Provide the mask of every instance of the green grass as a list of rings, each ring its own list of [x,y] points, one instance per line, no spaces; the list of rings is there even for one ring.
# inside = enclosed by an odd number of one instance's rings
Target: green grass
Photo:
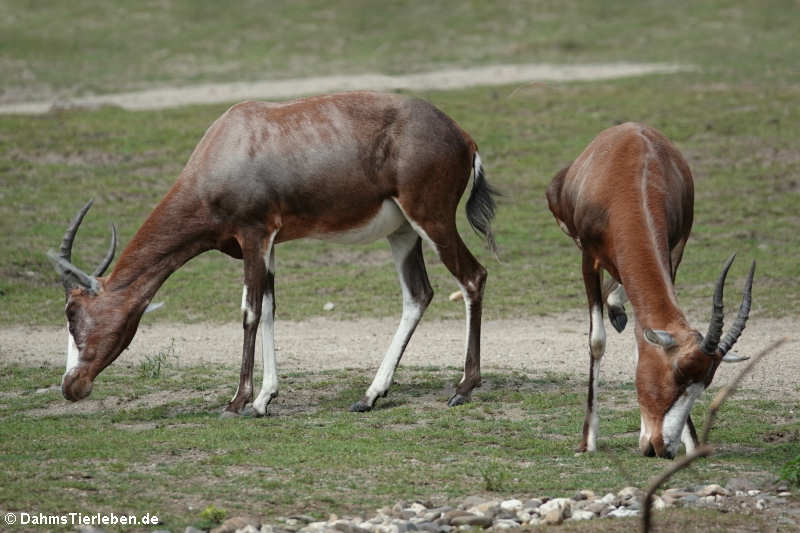
[[[783,83],[797,74],[795,59],[800,53],[796,4],[789,0],[693,2],[689,0],[670,2],[628,0],[598,3],[591,0],[483,2],[479,0],[450,0],[439,2],[357,0],[333,3],[321,0],[264,3],[253,0],[240,1],[230,6],[207,0],[184,0],[131,2],[83,0],[68,3],[9,0],[0,4],[0,78],[5,82],[0,101],[20,101],[57,95],[77,95],[132,90],[155,85],[181,85],[205,82],[272,79],[299,76],[370,72],[397,73],[482,64],[543,62],[566,63],[633,61],[679,62],[697,65],[722,79],[740,78],[744,73],[756,83]]]
[[[556,225],[544,201],[544,191],[555,171],[572,160],[599,131],[620,121],[635,120],[651,124],[673,139],[689,160],[696,180],[695,224],[678,276],[679,299],[687,310],[706,314],[719,266],[733,250],[739,253],[727,293],[729,310],[736,305],[749,261],[755,258],[759,264],[754,289],[754,315],[783,316],[800,306],[800,271],[795,252],[800,247],[798,170],[800,166],[800,109],[796,87],[763,87],[760,92],[738,86],[716,91],[701,75],[653,77],[612,82],[558,85],[512,93],[513,87],[425,93],[478,139],[491,182],[504,192],[494,225],[503,263],[496,262],[459,213],[460,228],[470,247],[490,271],[484,307],[487,319],[535,315],[582,307],[586,302],[579,272],[579,251]],[[73,259],[90,271],[106,250],[110,221],[117,223],[123,247],[149,212],[169,188],[204,129],[225,107],[202,106],[157,112],[127,112],[112,108],[89,112],[61,112],[38,117],[8,116],[0,119],[0,169],[8,186],[0,204],[0,221],[4,234],[15,236],[0,243],[0,323],[61,323],[63,294],[44,252],[57,247],[67,222],[89,196],[97,199],[77,238]],[[285,243],[277,248],[276,289],[279,319],[301,319],[321,314],[325,301],[337,303],[333,315],[340,318],[398,315],[400,308],[400,291],[386,242],[363,246],[346,246],[308,240]],[[167,281],[156,298],[166,300],[166,307],[145,320],[200,321],[238,320],[242,263],[212,251],[190,262]],[[464,309],[443,299],[458,286],[430,249],[424,249],[437,298],[426,314],[428,318],[461,317]]]
[[[401,368],[390,395],[370,414],[349,413],[346,407],[361,395],[370,378],[365,372],[339,371],[283,375],[281,394],[269,408],[274,416],[263,418],[219,419],[219,415],[236,381],[234,372],[201,367],[175,368],[157,378],[141,380],[135,367],[113,366],[104,373],[91,398],[78,404],[65,404],[58,391],[33,392],[59,380],[60,368],[7,365],[1,367],[0,426],[3,442],[0,464],[0,497],[6,510],[34,510],[45,513],[83,512],[156,513],[173,532],[191,523],[209,523],[224,510],[230,516],[245,514],[270,519],[300,513],[326,518],[328,513],[359,514],[409,496],[443,503],[476,493],[551,496],[568,496],[582,488],[611,492],[627,485],[643,486],[664,461],[641,457],[636,450],[639,416],[627,384],[605,386],[601,406],[601,452],[574,455],[584,409],[582,397],[574,393],[583,382],[567,376],[530,377],[520,374],[487,374],[472,403],[454,410],[445,407],[457,369]],[[675,477],[669,486],[682,486],[745,475],[761,481],[779,475],[781,466],[797,455],[797,443],[770,440],[771,431],[799,432],[800,426],[789,403],[765,400],[725,404],[711,437],[722,452]],[[706,395],[695,413],[701,421],[712,394]]]

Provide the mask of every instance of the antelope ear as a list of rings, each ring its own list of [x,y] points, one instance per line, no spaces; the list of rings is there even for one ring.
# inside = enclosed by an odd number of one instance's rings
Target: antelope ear
[[[161,302],[148,304],[143,314],[158,310],[160,308],[164,305],[164,301]]]
[[[644,328],[644,336],[646,340],[652,344],[662,347],[665,351],[677,345],[677,343],[670,333],[662,330],[655,330],[648,328]]]
[[[722,362],[729,363],[735,363],[745,361],[751,358],[748,356],[742,356],[735,352],[727,352],[722,358]]]

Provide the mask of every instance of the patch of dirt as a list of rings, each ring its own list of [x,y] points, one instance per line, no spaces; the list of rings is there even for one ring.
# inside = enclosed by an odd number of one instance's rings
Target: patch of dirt
[[[483,325],[482,366],[484,370],[517,371],[540,379],[550,373],[573,375],[582,383],[588,375],[588,319],[583,312],[575,311],[562,314],[522,319],[485,321]],[[378,367],[397,326],[396,318],[346,320],[319,317],[303,321],[277,321],[276,326],[277,364],[280,373],[348,369],[356,369],[353,378],[362,372],[370,378]],[[115,364],[137,364],[170,346],[174,338],[174,351],[181,366],[206,365],[223,368],[239,373],[242,333],[241,324],[155,324],[142,325],[129,348]],[[736,347],[738,354],[753,354],[778,338],[788,339],[781,347],[762,361],[742,383],[742,388],[758,390],[762,398],[800,399],[800,340],[796,335],[796,320],[789,318],[775,319],[752,317]],[[410,341],[401,364],[407,366],[464,367],[464,320],[423,320]],[[0,364],[51,365],[61,366],[65,363],[66,332],[64,327],[14,326],[0,329]],[[601,369],[601,381],[632,383],[634,374],[634,338],[631,325],[620,335],[608,327],[608,342]],[[293,390],[290,377],[280,381],[281,398],[297,394],[309,395],[300,400],[319,404],[318,391],[304,387],[304,391]],[[725,364],[718,370],[713,385],[721,386],[730,381],[740,367],[735,364]],[[150,395],[130,401],[139,406],[155,406],[177,398]],[[195,399],[201,394],[215,396],[220,391],[186,391],[186,396]],[[85,402],[62,404],[55,409],[79,409]],[[129,400],[112,397],[102,400],[112,405]],[[695,326],[704,331],[706,322],[690,317]],[[256,376],[260,374],[260,359],[256,356]],[[290,411],[300,406],[285,406]]]
[[[44,101],[0,105],[0,114],[16,113],[35,114],[73,107],[91,109],[110,105],[132,110],[172,108],[183,105],[231,102],[252,99],[284,99],[306,94],[315,94],[351,90],[384,90],[407,89],[412,91],[457,89],[485,85],[497,86],[518,83],[599,80],[655,74],[670,74],[694,69],[690,66],[654,63],[607,63],[603,64],[574,65],[529,64],[484,66],[466,69],[448,69],[432,72],[403,75],[366,74],[216,84],[208,84],[177,88],[164,88],[78,98],[54,98]]]

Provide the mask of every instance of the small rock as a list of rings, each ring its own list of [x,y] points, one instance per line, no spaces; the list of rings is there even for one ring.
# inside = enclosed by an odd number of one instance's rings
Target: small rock
[[[540,507],[543,502],[541,499],[536,498],[532,498],[523,503],[523,508],[526,509],[538,509],[538,507]]]
[[[236,533],[260,533],[260,529],[256,527],[251,524],[249,524],[243,528],[238,529],[237,528]],[[157,532],[153,532],[151,533],[155,533]]]
[[[711,484],[704,487],[696,493],[700,497],[721,495],[720,496],[730,496],[730,491],[724,488],[717,484]]]
[[[599,501],[595,501],[584,507],[584,510],[591,512],[597,515],[601,515],[610,505]]]
[[[699,498],[696,494],[688,494],[684,496],[681,499],[685,504],[690,505],[694,504],[698,502]]]
[[[482,516],[486,516],[490,518],[494,518],[500,509],[500,504],[496,501],[488,501],[483,503],[479,504],[468,509],[470,513]]]
[[[440,526],[432,522],[428,521],[424,521],[416,524],[418,530],[427,532],[432,533],[438,533],[440,530]]]
[[[522,524],[526,524],[530,522],[533,516],[533,514],[526,509],[524,509],[517,512],[516,515],[517,520]]]
[[[636,510],[631,510],[624,508],[617,508],[610,512],[606,515],[618,518],[623,518],[627,517],[638,516],[640,511]]]
[[[616,496],[612,493],[608,493],[597,501],[600,503],[602,503],[607,505],[611,504],[616,500]]]
[[[463,509],[465,509],[476,506],[487,501],[485,497],[477,495],[472,495],[465,498],[460,506]]]
[[[542,504],[537,510],[540,515],[544,515],[555,509],[559,510],[568,517],[571,510],[571,501],[567,498],[554,498]]]
[[[643,491],[637,487],[628,486],[619,491],[617,495],[617,499],[621,502],[627,502],[633,500],[640,500],[643,495]]]
[[[752,490],[747,490],[747,495],[750,496],[755,496],[761,493],[761,491],[757,489],[750,489]]]
[[[260,524],[257,520],[247,517],[233,517],[222,522],[222,524],[211,530],[211,533],[235,533],[249,525],[253,525],[257,530],[260,526]]]
[[[756,509],[761,510],[763,510],[767,508],[767,504],[765,500],[763,499],[758,499],[756,502]]]
[[[596,514],[590,511],[584,510],[573,510],[569,520],[577,521],[584,520],[590,520],[596,518]]]
[[[476,516],[464,510],[456,509],[447,512],[442,515],[440,519],[443,523],[455,525],[456,524],[452,524],[453,519],[460,516]]]
[[[553,509],[546,513],[542,517],[542,522],[546,524],[551,524],[555,525],[560,524],[564,521],[565,517],[561,510],[557,509]]]
[[[415,514],[420,515],[428,509],[423,505],[417,502],[416,502],[412,504],[411,504],[408,509],[409,510],[413,511]]]
[[[789,491],[786,491],[778,493],[778,496],[783,497],[788,497],[792,496],[792,493]]]
[[[596,498],[596,495],[594,491],[586,489],[582,489],[584,490],[580,490],[578,494],[584,496],[586,500],[587,499],[592,500]]]
[[[519,528],[521,524],[513,520],[505,519],[501,519],[493,522],[492,527],[498,529],[508,529]]]
[[[664,510],[667,506],[666,502],[660,497],[655,494],[652,498],[650,508],[654,510]]]
[[[509,499],[511,500],[506,500],[500,503],[500,508],[506,511],[511,511],[515,512],[520,510],[523,508],[523,504],[520,500],[516,499]]]
[[[332,302],[328,302],[324,304],[323,309],[325,311],[331,311],[335,308],[335,304]]]
[[[472,515],[460,515],[452,519],[451,525],[456,526],[466,526],[488,528],[492,523],[492,519],[486,516]]]

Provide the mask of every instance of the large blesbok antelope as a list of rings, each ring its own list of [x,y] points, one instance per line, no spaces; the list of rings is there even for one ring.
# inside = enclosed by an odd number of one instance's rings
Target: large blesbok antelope
[[[452,406],[469,400],[472,389],[480,384],[480,338],[482,299],[487,273],[463,243],[456,226],[456,208],[472,174],[473,184],[466,206],[468,222],[495,248],[490,225],[495,210],[494,192],[486,180],[475,141],[450,118],[426,101],[392,94],[357,92],[315,97],[283,103],[244,102],[228,109],[205,133],[170,192],[158,204],[124,250],[110,275],[101,277],[114,256],[115,232],[107,256],[91,276],[70,263],[73,238],[91,202],[79,212],[65,233],[59,254],[50,254],[66,290],[66,311],[69,333],[66,371],[62,380],[62,395],[75,402],[90,394],[94,378],[128,346],[155,293],[171,273],[202,252],[215,249],[244,261],[243,318],[244,337],[241,373],[237,391],[225,410],[226,415],[240,413],[253,398],[253,366],[257,328],[262,325],[263,383],[252,408],[262,416],[278,389],[274,347],[274,245],[303,237],[347,243],[364,243],[387,237],[403,292],[402,319],[371,386],[351,410],[371,410],[378,396],[385,396],[405,347],[433,295],[424,264],[421,239],[429,243],[460,285],[466,304],[466,356],[463,376],[448,404]]]
[[[749,313],[755,262],[749,272],[737,318],[725,337],[720,341],[723,324],[723,287],[733,256],[725,264],[715,287],[711,322],[705,337],[692,328],[678,305],[674,285],[675,277],[693,222],[693,179],[685,160],[668,139],[653,129],[640,124],[627,123],[602,131],[572,164],[560,171],[551,182],[546,194],[550,209],[561,227],[582,250],[582,271],[590,315],[590,374],[587,405],[580,451],[595,451],[598,425],[597,400],[599,365],[607,343],[603,322],[603,303],[607,305],[612,325],[621,333],[627,322],[623,304],[627,298],[635,309],[637,360],[635,382],[641,414],[640,450],[645,454],[673,458],[682,441],[689,452],[695,448],[697,437],[689,414],[693,403],[710,384],[720,361],[734,361],[743,359],[729,351],[741,334]],[[602,282],[603,270],[613,278]]]

